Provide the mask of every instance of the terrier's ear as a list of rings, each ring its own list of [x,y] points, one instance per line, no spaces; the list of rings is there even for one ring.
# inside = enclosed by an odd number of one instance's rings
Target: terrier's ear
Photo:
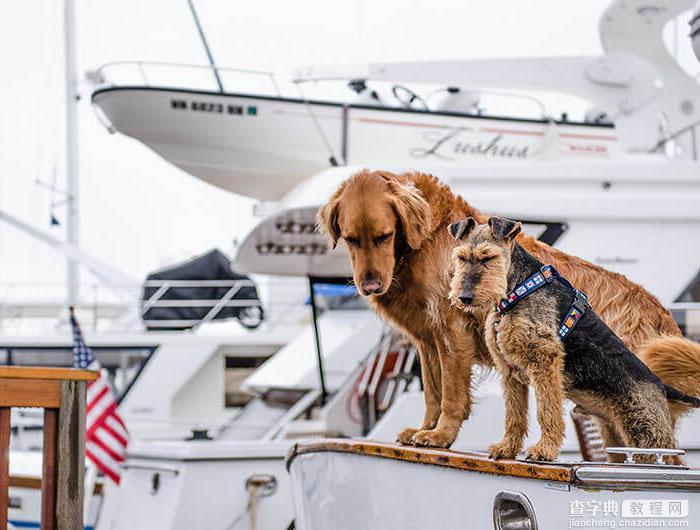
[[[522,227],[521,223],[509,219],[497,217],[492,217],[487,221],[495,240],[505,240],[509,241],[515,238],[520,232]]]
[[[467,237],[471,230],[476,226],[476,222],[474,218],[470,217],[456,222],[451,224],[448,229],[453,238],[457,240],[461,240]]]

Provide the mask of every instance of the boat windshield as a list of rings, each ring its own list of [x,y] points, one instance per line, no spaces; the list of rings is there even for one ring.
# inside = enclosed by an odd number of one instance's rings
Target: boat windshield
[[[138,377],[142,369],[155,348],[148,346],[111,346],[107,347],[93,346],[92,351],[106,373],[115,392],[118,403],[122,400]],[[0,344],[0,364],[9,365],[34,366],[73,367],[73,356],[72,347],[64,346],[34,346],[8,347]]]

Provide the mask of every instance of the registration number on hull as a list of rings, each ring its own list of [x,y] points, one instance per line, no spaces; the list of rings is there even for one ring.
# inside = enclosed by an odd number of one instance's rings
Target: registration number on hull
[[[202,101],[179,99],[170,99],[170,105],[172,109],[178,110],[218,114],[241,115],[248,115],[253,116],[257,115],[257,106],[245,106],[241,105]]]

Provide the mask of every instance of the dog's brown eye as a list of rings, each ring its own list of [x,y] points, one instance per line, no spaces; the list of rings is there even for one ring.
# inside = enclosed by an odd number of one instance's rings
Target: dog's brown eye
[[[378,245],[386,241],[390,238],[392,234],[391,233],[387,233],[379,236],[374,239],[375,246],[376,245]]]
[[[355,247],[359,246],[359,240],[358,238],[350,237],[346,237],[345,239],[348,244]]]
[[[485,263],[489,261],[490,261],[496,257],[497,256],[487,256],[480,258],[480,260],[478,260],[482,263]]]
[[[461,255],[458,256],[459,261],[464,262],[462,263],[466,263],[468,261],[467,258]]]

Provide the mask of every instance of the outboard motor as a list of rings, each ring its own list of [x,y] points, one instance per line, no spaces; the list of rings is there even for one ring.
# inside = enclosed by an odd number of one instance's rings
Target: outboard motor
[[[690,35],[692,42],[694,53],[700,62],[700,0],[697,1],[692,17],[690,21]]]

